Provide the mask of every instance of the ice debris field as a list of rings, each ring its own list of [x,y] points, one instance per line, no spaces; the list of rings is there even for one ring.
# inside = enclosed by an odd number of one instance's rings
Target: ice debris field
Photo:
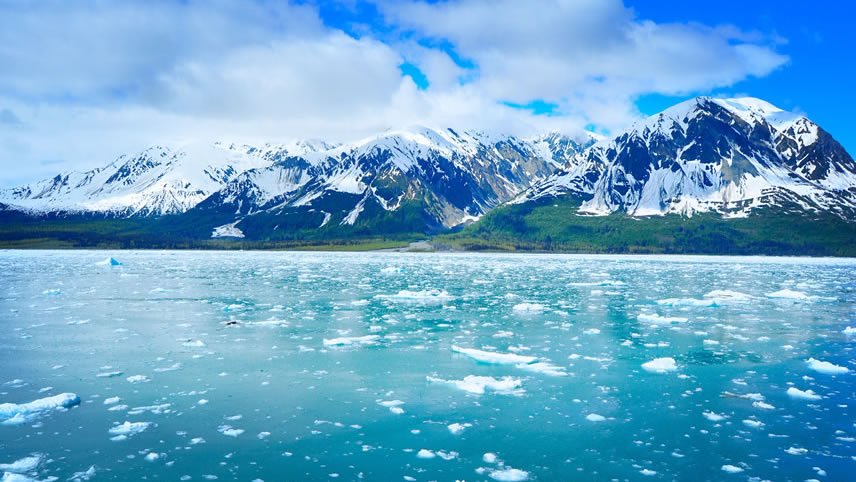
[[[358,253],[0,251],[0,473],[3,481],[174,480],[379,480],[386,481],[661,480],[856,481],[856,261],[818,259]]]

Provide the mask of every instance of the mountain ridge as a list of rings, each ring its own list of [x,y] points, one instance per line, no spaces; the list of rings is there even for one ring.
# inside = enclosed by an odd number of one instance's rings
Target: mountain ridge
[[[258,145],[219,143],[178,148],[155,145],[134,156],[121,156],[109,165],[84,172],[67,173],[28,185],[0,191],[0,207],[32,218],[95,217],[138,220],[166,218],[164,225],[188,239],[219,239],[286,241],[365,238],[376,236],[435,235],[476,223],[499,208],[506,223],[523,223],[508,217],[509,213],[529,213],[554,203],[567,207],[555,225],[574,224],[579,217],[613,217],[619,214],[632,218],[714,216],[727,220],[787,215],[806,219],[829,216],[849,228],[856,224],[856,162],[831,135],[804,115],[788,112],[760,99],[696,97],[641,120],[608,139],[591,134],[581,139],[554,133],[523,137],[417,126],[388,130],[352,143],[330,143],[320,140]],[[515,229],[516,237],[530,234]]]

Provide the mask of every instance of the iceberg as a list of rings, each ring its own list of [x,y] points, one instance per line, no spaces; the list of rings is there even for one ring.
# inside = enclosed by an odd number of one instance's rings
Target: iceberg
[[[670,357],[664,357],[660,358],[657,358],[642,364],[641,367],[647,371],[657,373],[664,373],[677,370],[676,360]]]
[[[63,393],[58,395],[35,400],[24,404],[6,403],[0,404],[0,425],[18,425],[30,422],[51,411],[61,409],[68,409],[81,403],[81,399],[77,394],[71,393]]]
[[[806,400],[813,401],[820,400],[822,397],[810,389],[804,391],[793,387],[789,387],[786,392],[789,397],[796,399]]]
[[[28,457],[25,457],[13,462],[5,464],[0,464],[0,471],[11,472],[11,473],[20,474],[32,472],[36,470],[43,460],[44,455],[36,453]]]
[[[96,265],[101,266],[109,266],[113,267],[118,266],[123,266],[123,263],[115,259],[115,258],[110,257],[96,263]]]
[[[533,314],[542,313],[545,309],[545,305],[537,303],[531,303],[525,302],[517,304],[512,307],[512,311],[519,314]]]
[[[529,473],[525,471],[513,468],[505,468],[503,469],[493,470],[488,473],[489,477],[500,482],[514,482],[525,481],[529,479]]]
[[[380,339],[380,335],[364,335],[366,336],[354,337],[342,337],[330,339],[323,339],[323,345],[327,347],[338,347],[358,345],[373,345]]]
[[[434,383],[450,385],[466,392],[478,395],[483,395],[489,390],[498,394],[519,396],[526,392],[522,387],[522,379],[506,376],[499,379],[488,376],[483,376],[469,375],[460,380],[446,380],[430,376],[426,377],[427,381]]]
[[[819,373],[830,375],[836,375],[849,373],[850,370],[847,367],[836,365],[832,363],[811,358],[806,361],[808,368]]]
[[[443,303],[455,299],[446,290],[428,289],[419,291],[402,290],[394,295],[378,295],[374,298],[400,302],[419,303],[428,304]]]
[[[125,421],[124,423],[115,425],[108,430],[109,433],[115,436],[110,439],[116,441],[122,441],[128,438],[144,431],[150,427],[151,422],[133,422]]]
[[[469,348],[463,348],[452,344],[451,351],[462,354],[481,363],[499,365],[512,365],[520,369],[552,376],[566,376],[567,374],[563,368],[552,364],[546,361],[539,361],[538,357],[521,355],[510,353],[504,353],[492,352]]]
[[[655,313],[642,313],[637,316],[638,321],[650,323],[656,325],[676,323],[684,323],[688,321],[688,319],[684,317],[672,317],[662,316]]]
[[[784,289],[779,291],[768,293],[766,296],[770,298],[783,299],[798,301],[811,301],[817,298],[813,296],[810,296],[805,293],[788,289]]]

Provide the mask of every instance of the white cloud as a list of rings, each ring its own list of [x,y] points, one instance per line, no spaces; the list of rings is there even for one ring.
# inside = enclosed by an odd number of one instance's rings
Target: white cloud
[[[388,23],[383,29],[361,28],[359,39],[324,24],[311,4],[191,0],[183,2],[8,2],[0,3],[0,64],[14,67],[0,70],[0,112],[7,121],[0,130],[0,183],[8,184],[55,173],[59,169],[90,167],[107,163],[120,153],[138,150],[155,143],[170,143],[196,138],[273,141],[306,136],[346,141],[388,128],[422,124],[528,133],[552,128],[577,133],[590,122],[608,130],[623,126],[638,115],[633,100],[642,93],[686,94],[727,86],[749,76],[764,76],[787,60],[765,44],[766,37],[729,26],[709,27],[697,24],[659,24],[639,20],[618,0],[545,1],[536,8],[522,1],[463,0],[431,4],[398,1],[378,5]],[[556,103],[561,116],[545,117],[503,106],[503,100],[525,104],[537,98]],[[404,60],[419,66],[431,85],[422,91],[398,69]],[[457,54],[474,64],[472,69],[459,66],[439,45],[453,45]]]

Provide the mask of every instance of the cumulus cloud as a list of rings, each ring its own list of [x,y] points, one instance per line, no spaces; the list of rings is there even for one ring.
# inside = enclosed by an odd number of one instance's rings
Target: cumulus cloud
[[[175,143],[198,138],[262,142],[309,136],[345,141],[389,128],[423,124],[527,134],[550,129],[579,134],[590,123],[605,131],[622,127],[639,115],[633,103],[638,96],[649,93],[684,95],[724,87],[751,76],[764,76],[788,60],[774,49],[777,40],[733,27],[695,24],[660,24],[640,19],[618,0],[546,0],[537,6],[513,0],[459,0],[431,4],[419,1],[378,1],[376,18],[361,18],[346,32],[327,24],[312,3],[216,0],[91,2],[0,2],[0,63],[16,67],[0,70],[0,104],[7,129],[0,129],[0,184],[50,174],[59,167],[90,167],[108,162],[117,155],[157,143]],[[555,103],[554,115],[542,117],[506,104]],[[399,69],[404,61],[418,67],[429,83],[423,89]],[[359,11],[356,4],[342,6],[338,14]],[[66,159],[60,166],[44,160]]]

